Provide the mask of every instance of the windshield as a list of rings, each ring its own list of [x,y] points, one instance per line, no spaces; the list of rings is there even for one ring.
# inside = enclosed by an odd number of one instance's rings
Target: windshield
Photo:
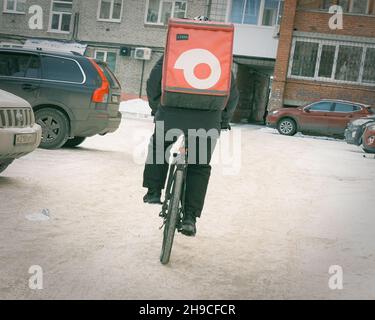
[[[120,89],[121,87],[121,86],[115,75],[112,72],[105,63],[98,61],[97,63],[104,73],[105,77],[106,77],[110,84],[110,87],[116,89]]]

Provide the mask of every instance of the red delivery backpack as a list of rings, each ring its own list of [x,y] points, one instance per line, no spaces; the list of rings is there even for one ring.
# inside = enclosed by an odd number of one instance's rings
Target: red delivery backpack
[[[182,19],[170,19],[169,24],[163,67],[162,88],[161,105],[166,106],[191,109],[210,110],[224,110],[229,97],[231,85],[231,72],[233,57],[233,48],[234,26],[230,24]]]

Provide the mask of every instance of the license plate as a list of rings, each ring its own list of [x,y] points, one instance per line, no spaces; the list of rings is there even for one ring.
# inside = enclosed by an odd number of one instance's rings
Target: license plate
[[[119,96],[114,96],[113,94],[112,98],[112,102],[117,103],[119,102]]]
[[[15,137],[15,145],[33,144],[36,142],[36,134],[17,134]]]

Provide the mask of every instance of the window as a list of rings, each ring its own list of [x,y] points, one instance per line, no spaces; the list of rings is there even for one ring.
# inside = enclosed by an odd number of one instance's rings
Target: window
[[[296,41],[293,62],[292,75],[307,77],[313,77],[315,73],[315,70],[317,58],[317,54],[319,45],[318,43],[310,42]]]
[[[0,76],[15,77],[40,78],[40,65],[39,58],[36,56],[27,54],[7,53],[0,53]]]
[[[368,12],[368,0],[352,0],[351,3],[350,12],[354,13],[363,14],[367,14]]]
[[[276,24],[278,16],[279,1],[277,0],[265,0],[265,2],[263,14],[262,25],[267,26],[272,26]]]
[[[48,80],[61,81],[79,83],[83,83],[84,79],[84,76],[78,64],[74,60],[49,56],[42,56],[42,78]]]
[[[368,85],[375,85],[375,45],[371,44],[354,44],[346,42],[331,40],[306,39],[296,38],[293,43],[288,73],[290,77],[341,83],[348,83]]]
[[[26,11],[26,0],[4,0],[4,12],[9,13],[13,13],[24,14]]]
[[[339,0],[338,3],[343,9],[343,11],[347,13],[362,14],[373,14],[370,7],[371,7],[373,0]]]
[[[298,0],[298,7],[300,8],[314,10],[322,10],[326,11],[333,5],[338,5],[342,7],[345,13],[362,14],[375,14],[374,8],[375,0]]]
[[[375,84],[375,48],[367,48],[366,53],[366,57],[365,57],[363,77],[362,81],[366,83],[371,83]]]
[[[108,66],[112,72],[115,72],[116,67],[116,63],[117,55],[115,52],[110,52],[97,50],[96,52],[95,50],[95,59],[105,62],[109,65]]]
[[[328,10],[330,6],[335,5],[337,0],[299,0],[298,2],[298,6],[299,8],[316,10],[323,9]]]
[[[319,74],[318,72],[319,77],[330,78],[332,77],[333,65],[335,57],[336,46],[328,45],[322,45],[322,49],[320,62],[319,69]]]
[[[343,103],[335,103],[335,107],[334,111],[337,112],[349,113],[350,112],[356,111],[357,106],[356,108],[355,106]]]
[[[231,22],[239,24],[261,25],[264,26],[273,26],[279,23],[280,17],[281,12],[282,14],[283,5],[284,1],[278,0],[232,0],[231,15]]]
[[[122,12],[123,0],[99,0],[98,16],[98,20],[114,22],[121,22],[122,14]]]
[[[260,5],[261,0],[233,0],[232,3],[232,17],[231,21],[234,23],[245,24],[250,24],[257,25],[259,17]]]
[[[332,106],[332,103],[330,102],[321,102],[314,104],[307,108],[311,111],[330,111]]]
[[[357,82],[359,78],[361,60],[363,48],[350,46],[340,45],[338,55],[336,71],[335,79],[340,80],[348,81]]]
[[[147,0],[147,9],[146,20],[145,22],[149,24],[153,24],[166,25],[170,17],[177,18],[186,18],[187,1],[177,1],[155,0]]]
[[[51,8],[50,27],[50,31],[64,33],[69,33],[70,29],[72,12],[72,0],[52,0]]]

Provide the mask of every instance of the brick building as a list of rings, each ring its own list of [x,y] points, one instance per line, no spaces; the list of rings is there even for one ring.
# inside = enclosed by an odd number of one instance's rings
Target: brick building
[[[336,98],[366,103],[375,104],[375,0],[289,0],[285,2],[284,13],[281,25],[279,46],[276,60],[272,91],[268,109],[272,110],[286,106],[299,106],[323,98]],[[335,19],[334,13],[329,13],[329,8],[333,5],[340,5],[343,11],[342,28],[335,28],[340,21]],[[333,26],[328,24],[332,17]]]

